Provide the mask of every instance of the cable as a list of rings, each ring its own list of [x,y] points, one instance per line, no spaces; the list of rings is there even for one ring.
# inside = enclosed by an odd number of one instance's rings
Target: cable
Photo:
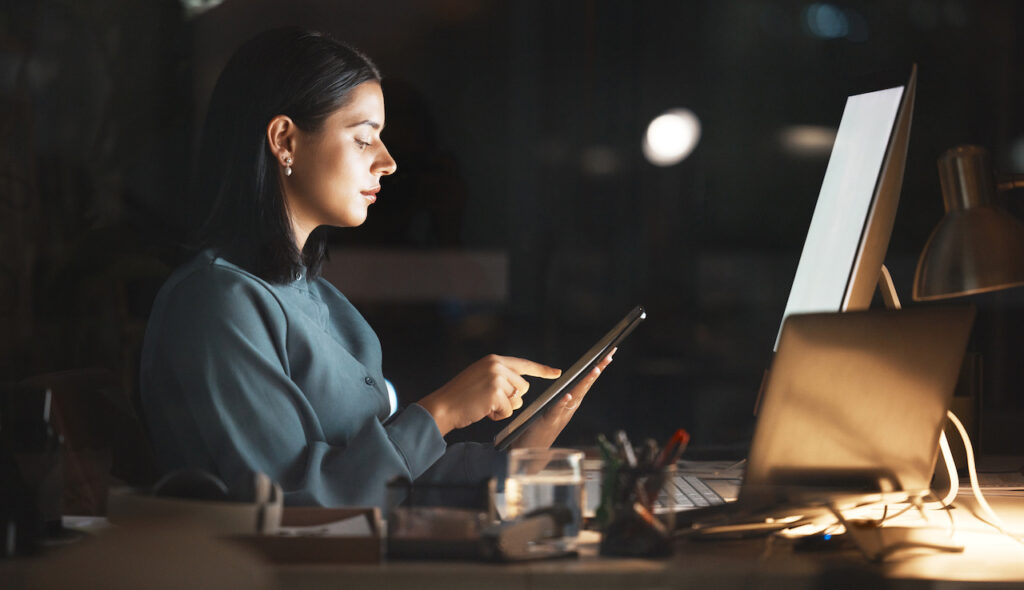
[[[940,434],[939,444],[942,456],[947,468],[947,473],[950,488],[945,497],[938,501],[939,507],[932,506],[933,509],[940,509],[948,507],[952,504],[959,492],[959,477],[951,451],[944,430]],[[957,420],[955,416],[951,411],[947,411],[947,415],[953,420]],[[965,447],[968,445],[965,437]],[[962,436],[966,436],[965,432]]]
[[[738,469],[746,464],[748,458],[743,458],[721,470],[719,470],[719,473],[733,471]]]
[[[977,474],[973,449],[968,435],[963,425],[952,411],[948,411],[947,416],[956,428],[961,437],[965,447],[968,470],[972,491],[981,510],[989,520],[977,517],[993,527],[1001,533],[1011,538],[1019,543],[1024,544],[1023,540],[1016,534],[1012,533],[990,506],[981,491]]]
[[[908,503],[908,504],[898,511],[890,515],[887,515],[888,509],[888,503],[885,507],[885,510],[882,517],[876,522],[880,526],[887,521],[897,518],[902,515],[916,507],[912,504]]]
[[[945,509],[946,513],[950,522],[950,539],[956,534],[956,523],[955,519],[953,515],[953,508],[954,507],[950,506]]]
[[[905,549],[922,549],[953,553],[963,552],[963,545],[953,542],[949,543],[935,542],[924,540],[915,540],[899,539],[889,543],[885,544],[883,531],[889,527],[878,526],[877,521],[852,521],[847,519],[835,504],[829,504],[828,508],[844,527],[847,535],[864,557],[870,561],[879,562],[884,560],[895,552]],[[919,500],[916,504],[924,515],[923,505]],[[951,542],[953,535],[953,530],[949,529]],[[899,526],[897,530],[906,528]]]
[[[863,522],[849,521],[835,504],[829,504],[828,508],[843,526],[862,554],[869,560],[880,561],[885,559],[895,552],[904,549],[928,549],[946,552],[956,552],[963,551],[963,546],[958,544],[947,544],[916,540],[910,541],[902,539],[892,543],[877,545],[875,541],[860,537],[872,529],[877,529],[880,535],[883,523],[916,508],[927,523],[930,519],[924,507],[944,509],[949,520],[948,534],[951,541],[956,534],[956,520],[952,512],[952,502],[959,491],[959,480],[947,439],[943,432],[939,442],[949,477],[950,489],[941,500],[924,503],[921,498],[911,498],[911,503],[893,515],[889,515],[888,506],[884,506],[881,518],[875,521]],[[953,412],[947,411],[947,417],[954,426],[963,441],[972,491],[982,515],[974,514],[977,518],[1018,543],[1024,544],[1024,539],[1009,530],[1007,526],[998,516],[985,499],[979,484],[973,448],[965,428]]]

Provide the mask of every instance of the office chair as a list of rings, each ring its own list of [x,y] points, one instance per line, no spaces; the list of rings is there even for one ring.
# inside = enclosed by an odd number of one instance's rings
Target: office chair
[[[62,440],[61,449],[63,488],[61,513],[65,514],[96,515],[105,514],[107,491],[111,485],[149,485],[156,479],[157,471],[150,443],[135,408],[121,386],[116,374],[106,369],[82,369],[56,372],[30,377],[19,383],[14,395],[37,395],[47,390],[51,392],[50,420],[53,427]]]

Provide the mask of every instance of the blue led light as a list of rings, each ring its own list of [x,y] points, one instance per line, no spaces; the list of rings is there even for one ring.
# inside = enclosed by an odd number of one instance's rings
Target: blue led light
[[[833,535],[829,534],[825,534],[823,537],[824,540],[827,541],[831,539]]]

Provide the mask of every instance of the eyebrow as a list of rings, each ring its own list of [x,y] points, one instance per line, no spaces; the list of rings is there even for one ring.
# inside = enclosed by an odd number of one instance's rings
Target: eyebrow
[[[351,125],[350,124],[349,128],[357,127],[363,125],[367,125],[376,130],[380,130],[382,126],[381,124],[375,121],[367,119]]]

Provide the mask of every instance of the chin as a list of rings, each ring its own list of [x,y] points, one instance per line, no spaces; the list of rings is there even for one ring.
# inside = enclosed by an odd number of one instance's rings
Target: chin
[[[343,223],[339,224],[340,227],[357,227],[362,225],[367,220],[368,216],[364,213],[363,215],[351,215],[344,218]]]
[[[368,219],[368,212],[364,210],[365,211],[353,211],[339,212],[331,217],[330,225],[341,228],[350,227],[356,227],[361,225]]]

